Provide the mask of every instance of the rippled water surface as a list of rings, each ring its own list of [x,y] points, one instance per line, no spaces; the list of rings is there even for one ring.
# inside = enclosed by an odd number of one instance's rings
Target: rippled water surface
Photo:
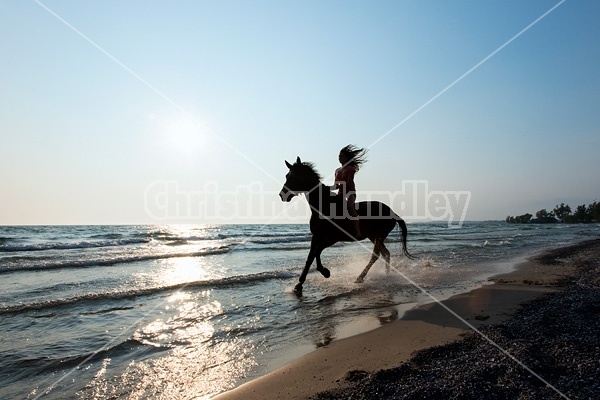
[[[510,225],[503,222],[470,222],[459,228],[440,224],[409,224],[409,249],[418,259],[410,261],[401,255],[398,232],[393,232],[386,243],[392,254],[392,272],[387,275],[382,260],[375,264],[363,284],[353,283],[370,257],[370,242],[339,244],[324,251],[323,261],[333,274],[329,280],[316,273],[309,274],[302,299],[291,293],[307,257],[311,237],[307,225],[124,226],[56,226],[0,227],[0,398],[180,398],[209,397],[255,377],[303,353],[342,337],[397,319],[404,310],[429,299],[423,291],[440,298],[483,284],[489,276],[511,267],[511,261],[549,247],[600,235],[599,225]]]

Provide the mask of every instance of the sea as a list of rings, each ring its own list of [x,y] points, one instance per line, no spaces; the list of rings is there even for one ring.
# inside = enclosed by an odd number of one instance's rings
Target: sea
[[[377,261],[361,285],[354,282],[370,258],[372,247],[368,241],[338,244],[323,251],[322,261],[332,272],[327,280],[312,268],[300,297],[292,293],[308,254],[311,236],[307,225],[142,225],[118,226],[0,226],[0,399],[143,399],[207,399],[267,373],[299,357],[336,340],[370,330],[398,319],[409,309],[490,283],[490,276],[512,270],[518,262],[543,250],[600,236],[600,225],[531,224],[521,225],[489,220],[453,226],[442,223],[408,223],[408,248],[416,259],[403,257],[397,228],[385,242],[392,254],[392,269],[388,272],[383,261]]]

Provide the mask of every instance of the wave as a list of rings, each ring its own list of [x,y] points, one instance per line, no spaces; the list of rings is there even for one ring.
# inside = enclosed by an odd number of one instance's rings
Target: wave
[[[108,313],[116,311],[121,311],[134,309],[136,307],[132,306],[120,306],[116,307],[111,307],[107,309],[97,310],[95,311],[83,312],[82,315],[99,315]],[[40,318],[40,316],[36,316],[36,318]]]
[[[107,358],[113,358],[121,355],[130,353],[136,349],[144,349],[145,352],[152,353],[169,350],[172,346],[161,346],[149,345],[132,338],[129,338],[111,347],[101,349],[97,351],[69,356],[52,358],[47,357],[31,358],[26,358],[14,361],[13,368],[21,368],[29,370],[33,368],[42,373],[45,372],[54,373],[59,370],[69,369],[77,367],[85,363],[101,360]]]
[[[211,234],[198,236],[182,235],[171,231],[167,231],[159,230],[161,231],[142,232],[131,235],[133,236],[156,241],[160,242],[165,241],[176,241],[181,240],[196,241],[213,240],[220,239],[219,235],[215,234]]]
[[[512,245],[512,242],[508,240],[499,240],[495,241],[486,240],[482,241],[484,242],[472,243],[462,246],[465,247],[477,248],[490,247],[498,247],[503,246]]]
[[[172,235],[168,236],[165,236],[157,238],[153,238],[156,240],[171,241],[186,241],[191,242],[196,241],[200,241],[215,240],[215,237],[211,236],[183,236]]]
[[[87,236],[85,240],[71,241],[47,241],[35,243],[18,243],[20,240],[4,236],[0,237],[0,253],[40,252],[56,250],[72,250],[94,248],[115,247],[148,243],[173,247],[188,245],[193,245],[197,242],[211,242],[235,245],[250,243],[256,245],[301,242],[309,242],[311,237],[310,233],[302,232],[269,233],[247,234],[243,232],[219,233],[210,233],[203,235],[182,235],[168,231],[162,230],[158,231],[129,233],[125,238],[123,233],[108,232]]]
[[[63,242],[53,243],[20,244],[4,245],[0,245],[0,252],[17,252],[36,251],[59,250],[106,247],[123,246],[133,244],[149,243],[150,239],[119,239],[117,240],[91,241],[85,241],[70,243]]]
[[[150,232],[140,234],[137,236],[158,242],[172,242],[165,244],[181,243],[203,241],[213,241],[235,239],[244,239],[247,241],[257,242],[284,241],[282,242],[301,240],[310,240],[310,234],[304,233],[281,233],[277,234],[271,233],[256,234],[239,232],[240,233],[220,233],[211,235],[191,236],[173,234],[172,232]]]
[[[296,246],[287,246],[283,247],[269,246],[263,247],[249,248],[245,248],[241,250],[243,251],[247,251],[251,252],[258,251],[288,251],[305,250],[309,250],[311,246],[307,245],[298,245]]]
[[[104,234],[100,234],[89,236],[90,238],[97,239],[120,239],[124,236],[123,235],[122,233],[106,233]]]
[[[230,248],[225,245],[220,247],[199,252],[187,253],[177,253],[175,254],[169,253],[123,257],[119,257],[108,259],[80,260],[74,261],[70,260],[51,263],[28,265],[5,267],[0,267],[0,274],[7,273],[28,271],[44,271],[61,269],[80,268],[104,266],[110,266],[118,264],[130,263],[142,261],[165,259],[171,258],[194,257],[198,257],[223,254],[230,252]]]
[[[188,240],[175,240],[168,243],[166,243],[166,245],[171,246],[179,246],[186,245],[190,244]]]
[[[306,242],[310,242],[311,238],[310,236],[302,237],[302,240],[299,240],[299,237],[274,237],[272,236],[268,238],[263,238],[257,239],[251,238],[244,242],[255,244],[274,244],[285,243]]]
[[[152,295],[184,289],[220,289],[251,285],[267,281],[274,280],[291,279],[297,275],[291,270],[280,270],[278,271],[270,271],[247,275],[242,275],[182,283],[178,284],[146,288],[131,289],[123,291],[96,292],[83,294],[78,296],[26,303],[0,306],[0,315],[11,314],[16,314],[33,311],[43,311],[54,308],[58,308],[88,302],[110,301],[128,299],[134,299],[139,297]]]
[[[299,232],[295,233],[291,232],[267,233],[255,233],[257,234],[240,232],[238,233],[221,233],[217,235],[219,239],[237,238],[241,237],[258,238],[265,238],[286,236],[287,237],[310,237],[310,232]]]

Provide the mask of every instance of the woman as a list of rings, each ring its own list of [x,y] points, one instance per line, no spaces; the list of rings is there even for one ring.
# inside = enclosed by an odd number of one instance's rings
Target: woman
[[[338,189],[338,193],[347,199],[348,210],[355,229],[355,235],[357,239],[361,239],[362,235],[360,231],[358,216],[355,206],[356,194],[356,189],[354,181],[354,176],[366,161],[365,157],[367,150],[363,148],[358,148],[352,145],[348,145],[341,149],[338,157],[341,167],[335,170],[335,188]]]

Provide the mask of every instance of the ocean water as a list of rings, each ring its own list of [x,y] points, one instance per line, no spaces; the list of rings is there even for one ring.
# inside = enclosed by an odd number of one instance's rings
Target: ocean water
[[[393,232],[386,243],[392,254],[392,273],[386,273],[382,260],[375,264],[363,284],[353,283],[370,258],[370,242],[338,244],[324,251],[322,259],[333,275],[327,280],[311,269],[301,299],[291,292],[305,263],[310,241],[308,225],[40,226],[0,226],[0,398],[58,399],[71,398],[156,398],[175,399],[208,398],[270,371],[299,356],[333,341],[398,319],[402,312],[434,297],[443,298],[485,284],[490,276],[512,269],[515,261],[549,248],[600,235],[600,225],[510,225],[503,222],[465,222],[461,228],[432,223],[408,224],[408,248],[417,258],[411,261],[401,255],[398,231]]]

